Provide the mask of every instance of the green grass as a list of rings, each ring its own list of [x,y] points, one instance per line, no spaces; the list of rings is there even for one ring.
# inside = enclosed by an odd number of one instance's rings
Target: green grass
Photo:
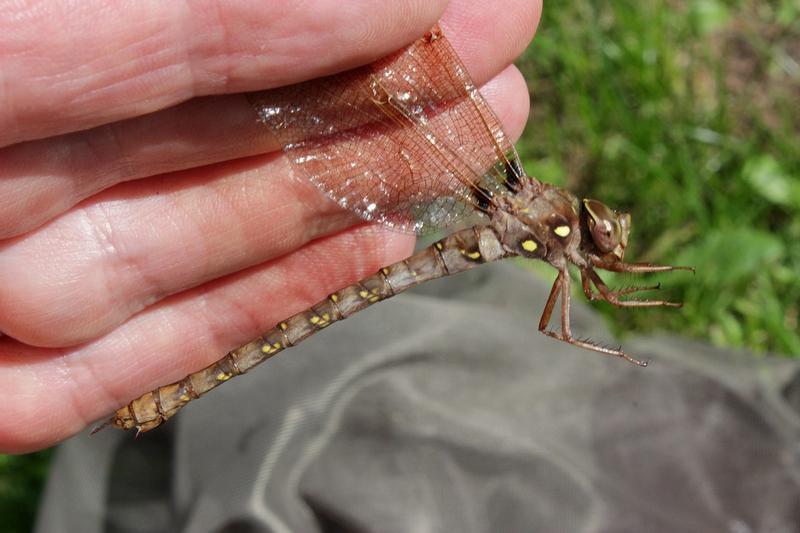
[[[27,533],[32,530],[37,505],[46,475],[51,453],[49,449],[38,453],[16,456],[0,455],[0,518],[0,533]]]
[[[546,4],[538,35],[519,64],[532,92],[532,115],[519,149],[530,174],[632,213],[634,225],[627,259],[696,266],[697,275],[674,273],[655,277],[668,289],[667,296],[685,301],[683,310],[623,310],[600,305],[618,332],[666,329],[713,342],[717,345],[800,356],[798,321],[800,310],[800,67],[800,8],[795,0],[765,2],[705,0],[667,1],[616,0],[608,1],[575,0]],[[640,281],[628,276],[606,276],[613,285],[630,285]]]

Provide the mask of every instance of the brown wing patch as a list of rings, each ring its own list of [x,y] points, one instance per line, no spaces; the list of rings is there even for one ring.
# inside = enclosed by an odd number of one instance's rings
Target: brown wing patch
[[[249,95],[260,117],[284,147],[298,174],[310,180],[335,201],[365,218],[418,233],[447,226],[472,210],[479,187],[500,194],[508,173],[520,168],[514,148],[505,135],[498,120],[475,86],[454,50],[438,29],[434,28],[429,34],[393,55],[370,65],[329,77]]]

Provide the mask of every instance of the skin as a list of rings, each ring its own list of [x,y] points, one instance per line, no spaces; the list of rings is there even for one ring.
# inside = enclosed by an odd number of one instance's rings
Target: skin
[[[197,370],[331,292],[411,253],[415,238],[361,223],[307,183],[289,177],[289,163],[270,139],[260,132],[240,92],[269,88],[338,71],[377,59],[424,33],[437,19],[512,138],[518,138],[528,113],[528,94],[523,78],[510,63],[528,45],[538,23],[541,3],[527,0],[455,1],[397,0],[386,10],[366,1],[265,2],[261,1],[115,2],[92,0],[76,4],[59,0],[23,2],[0,0],[0,327],[0,452],[21,453],[49,446],[76,433],[143,392]]]

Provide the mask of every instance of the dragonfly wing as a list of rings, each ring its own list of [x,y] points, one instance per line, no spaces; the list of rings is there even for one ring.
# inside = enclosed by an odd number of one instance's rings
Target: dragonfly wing
[[[437,27],[398,53],[366,66],[331,76],[249,95],[260,119],[277,138],[300,175],[308,179],[341,205],[368,220],[377,221],[402,230],[422,233],[442,228],[475,211],[477,189],[502,195],[507,189],[502,186],[512,172],[517,178],[521,168],[515,150],[503,131],[499,121],[475,86],[462,62]]]

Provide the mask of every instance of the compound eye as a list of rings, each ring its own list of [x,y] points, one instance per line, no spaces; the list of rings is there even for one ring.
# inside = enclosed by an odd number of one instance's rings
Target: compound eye
[[[619,220],[619,215],[605,205],[598,201],[588,199],[584,201],[584,205],[588,214],[587,220],[587,224],[592,240],[597,248],[604,253],[612,252],[622,242],[622,229]]]

